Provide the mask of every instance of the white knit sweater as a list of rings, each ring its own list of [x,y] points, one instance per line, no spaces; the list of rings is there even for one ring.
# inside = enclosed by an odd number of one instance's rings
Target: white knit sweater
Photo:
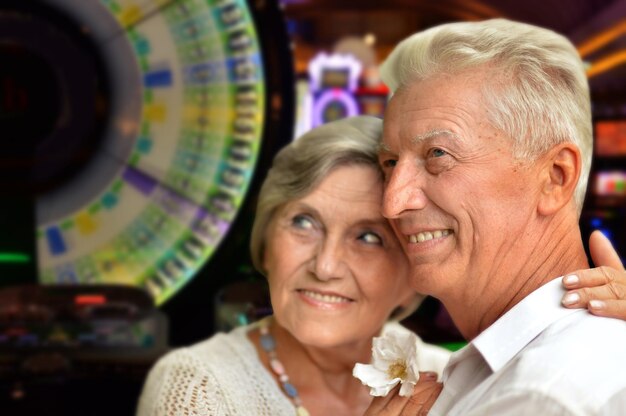
[[[149,373],[140,398],[137,416],[234,416],[239,415],[252,416],[295,416],[295,409],[292,403],[284,394],[272,376],[263,366],[252,343],[248,339],[247,332],[258,327],[258,322],[248,326],[236,328],[229,333],[218,333],[209,339],[187,348],[181,348],[170,352],[160,359]],[[420,371],[435,371],[441,375],[450,353],[442,348],[422,343],[418,352]],[[387,323],[382,331],[395,330],[408,331],[398,323]]]

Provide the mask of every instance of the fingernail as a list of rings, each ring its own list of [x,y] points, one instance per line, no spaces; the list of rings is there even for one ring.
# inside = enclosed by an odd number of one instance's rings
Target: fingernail
[[[604,301],[598,300],[590,300],[589,303],[590,308],[594,309],[595,310],[600,310],[605,308],[606,307],[606,303]]]
[[[568,275],[563,278],[563,283],[567,286],[571,286],[576,285],[579,283],[579,279],[577,275]]]
[[[565,295],[562,299],[562,304],[567,306],[576,304],[580,301],[580,297],[578,293],[574,292],[570,292]]]

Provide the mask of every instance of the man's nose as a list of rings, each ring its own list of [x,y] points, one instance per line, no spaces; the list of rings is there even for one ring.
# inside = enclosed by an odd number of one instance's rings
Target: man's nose
[[[408,162],[403,162],[397,164],[391,172],[384,189],[382,208],[383,216],[390,219],[399,217],[405,211],[422,209],[426,206],[428,199],[424,191],[424,177],[425,173]]]

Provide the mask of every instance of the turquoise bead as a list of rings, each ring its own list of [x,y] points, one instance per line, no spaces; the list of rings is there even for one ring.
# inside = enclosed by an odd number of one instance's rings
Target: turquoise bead
[[[296,408],[296,416],[310,416],[309,412],[303,407],[300,399],[299,399],[297,390],[294,385],[289,382],[289,377],[287,376],[285,368],[276,356],[275,347],[276,349],[276,342],[273,336],[269,332],[267,327],[262,327],[260,330],[260,343],[263,349],[268,354],[270,367],[278,377],[282,385],[282,387],[286,395],[293,401]]]
[[[275,349],[276,345],[273,335],[267,334],[265,335],[261,335],[260,340],[261,345],[263,349],[267,352],[273,351]]]
[[[291,383],[287,382],[286,382],[282,384],[285,391],[289,397],[293,398],[298,396],[297,390]]]

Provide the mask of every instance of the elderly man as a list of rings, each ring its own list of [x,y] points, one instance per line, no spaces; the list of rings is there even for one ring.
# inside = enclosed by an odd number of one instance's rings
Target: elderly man
[[[531,415],[596,414],[626,414],[626,322],[559,307],[563,291],[560,277],[589,266],[580,235],[570,231],[578,226],[591,163],[592,133],[589,91],[583,65],[575,48],[567,39],[549,30],[500,19],[478,22],[445,24],[416,34],[399,44],[382,67],[383,79],[394,93],[386,112],[380,158],[386,182],[382,213],[390,219],[412,263],[414,289],[439,298],[470,345],[454,354],[443,375],[444,388],[429,414],[442,415],[527,414]]]

